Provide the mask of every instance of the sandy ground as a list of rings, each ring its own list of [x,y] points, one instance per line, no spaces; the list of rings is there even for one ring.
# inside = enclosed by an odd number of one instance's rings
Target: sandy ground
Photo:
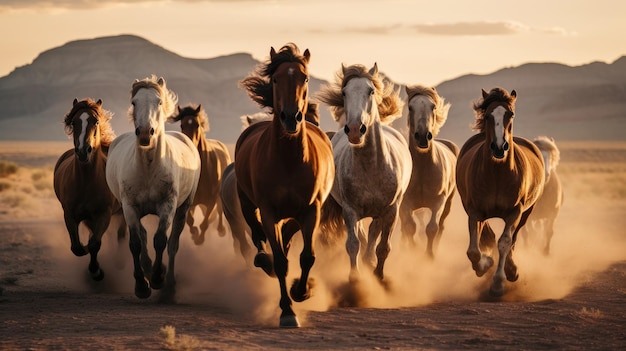
[[[43,183],[50,181],[46,175],[59,152],[50,145],[42,148],[0,145],[0,158],[20,163],[20,171],[9,180],[18,191],[3,190],[0,197],[0,350],[77,350],[81,349],[154,350],[339,349],[502,349],[531,350],[546,349],[617,350],[626,348],[626,215],[626,147],[599,145],[591,152],[587,145],[571,144],[563,154],[562,172],[566,201],[559,218],[550,256],[541,255],[536,239],[520,240],[515,252],[521,279],[506,286],[508,292],[499,300],[486,295],[492,274],[477,279],[465,254],[468,241],[467,220],[457,197],[433,263],[424,257],[424,234],[420,235],[417,251],[402,247],[396,230],[392,251],[385,270],[389,288],[383,288],[365,270],[358,290],[359,306],[348,306],[347,281],[349,264],[344,248],[319,248],[312,274],[316,282],[315,295],[308,301],[294,304],[303,328],[297,329],[278,329],[278,283],[247,264],[233,249],[231,236],[220,238],[212,231],[203,246],[194,245],[187,230],[183,232],[177,263],[177,304],[159,304],[157,292],[147,300],[138,300],[133,293],[132,263],[126,242],[119,247],[112,236],[105,236],[100,260],[106,275],[102,282],[92,282],[87,274],[88,257],[75,257],[71,252],[59,204]],[[296,241],[290,253],[290,279],[299,274],[298,259],[300,244]],[[153,218],[144,219],[148,228],[153,228]]]

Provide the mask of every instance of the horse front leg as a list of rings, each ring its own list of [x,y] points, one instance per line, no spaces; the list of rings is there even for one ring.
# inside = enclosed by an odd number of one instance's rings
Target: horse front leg
[[[357,236],[358,228],[358,220],[356,213],[345,206],[342,208],[345,224],[347,229],[346,250],[350,259],[350,266],[349,281],[353,283],[357,282],[360,277],[358,262],[358,255],[360,248],[360,241]]]
[[[478,233],[479,229],[483,232],[483,227],[488,224],[479,222],[474,216],[468,215],[468,221],[469,233],[470,237],[469,246],[467,251],[467,255],[477,276],[480,277],[484,275],[494,264],[493,258],[481,252],[479,245]]]
[[[377,219],[373,219],[368,229],[367,244],[364,251],[365,251],[362,261],[373,269],[376,265],[375,252],[375,248],[379,238],[382,231],[382,225],[381,221]],[[359,232],[363,231],[363,227],[360,221],[357,225],[357,229]],[[361,239],[361,235],[358,236],[362,244],[366,240]]]
[[[437,202],[430,209],[431,214],[429,222],[426,226],[427,246],[426,252],[429,259],[433,260],[435,255],[434,254],[435,249],[439,240],[440,234],[441,232],[440,221],[443,215],[445,208],[444,197],[440,197]]]
[[[416,242],[414,238],[417,228],[416,221],[414,215],[414,208],[412,208],[408,201],[409,196],[405,196],[401,205],[399,213],[402,237],[401,237],[403,244],[404,244],[411,248],[415,248],[417,246]]]
[[[71,244],[71,250],[76,256],[80,257],[86,255],[88,252],[87,248],[81,243],[79,235],[79,224],[70,213],[64,211],[64,219],[65,223],[69,236]]]
[[[151,296],[151,290],[145,277],[140,257],[142,253],[142,232],[146,233],[136,213],[135,209],[129,206],[124,206],[124,215],[126,223],[128,223],[130,235],[129,236],[129,246],[133,259],[134,268],[133,275],[135,279],[135,295],[139,298],[145,299]]]
[[[314,205],[310,207],[306,214],[299,219],[301,226],[303,241],[303,247],[300,258],[301,275],[299,279],[295,279],[290,290],[290,294],[293,300],[297,302],[301,302],[311,297],[314,284],[313,278],[309,278],[309,273],[315,262],[315,254],[314,250],[315,244],[315,236],[319,225],[321,208],[321,204],[318,200]],[[285,238],[284,233],[282,238]],[[284,254],[287,254],[287,249]],[[285,229],[283,225],[283,230]]]
[[[98,219],[90,222],[88,227],[90,227],[91,233],[88,243],[88,248],[90,255],[90,262],[88,268],[90,274],[93,280],[100,281],[104,278],[104,273],[99,264],[97,257],[100,250],[102,237],[110,222],[111,217],[111,213],[107,212],[98,216]]]
[[[171,231],[167,244],[168,256],[168,266],[165,279],[165,286],[160,296],[160,300],[163,302],[174,302],[175,288],[176,283],[175,278],[175,263],[176,257],[179,247],[179,239],[185,225],[185,216],[188,215],[192,197],[190,197],[177,209],[173,219]]]
[[[165,277],[165,266],[163,263],[163,254],[168,242],[168,238],[167,231],[170,227],[173,221],[175,212],[175,197],[167,199],[157,208],[157,212],[159,215],[159,220],[156,232],[155,233],[153,242],[155,250],[155,258],[150,279],[150,284],[153,289],[160,289],[163,285]],[[188,208],[184,215],[188,214]]]
[[[198,227],[194,226],[195,221],[194,214],[196,206],[192,206],[188,211],[189,212],[186,218],[186,222],[189,228],[192,239],[195,245],[199,245],[203,244],[204,240],[204,237],[201,237],[200,232]]]
[[[523,217],[517,208],[513,213],[505,218],[505,226],[502,234],[498,240],[497,244],[499,255],[498,263],[490,290],[490,295],[498,297],[504,295],[504,283],[505,279],[513,280],[517,280],[517,267],[514,265],[512,257],[512,249],[515,243],[514,239],[521,227],[520,219]]]
[[[262,225],[259,221],[256,214],[257,208],[247,196],[238,187],[238,194],[240,201],[241,210],[245,220],[251,230],[251,235],[253,243],[257,249],[257,253],[254,258],[254,266],[261,268],[270,276],[275,276],[272,256],[265,251],[265,244],[267,238]]]
[[[380,240],[376,248],[377,264],[374,273],[380,282],[384,280],[384,265],[391,249],[390,238],[395,226],[399,207],[397,205],[390,208],[386,214],[381,218],[379,219],[381,222],[380,226],[382,230]]]
[[[226,235],[226,231],[225,226],[223,222],[224,214],[221,198],[218,197],[217,201],[216,202],[215,211],[217,211],[218,221],[217,229],[219,237],[223,237]]]

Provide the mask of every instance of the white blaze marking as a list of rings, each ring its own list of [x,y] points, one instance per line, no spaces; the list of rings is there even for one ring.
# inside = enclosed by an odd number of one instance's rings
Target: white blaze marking
[[[290,75],[294,75],[295,69],[293,68],[288,68],[288,74]]]
[[[494,118],[496,143],[499,148],[502,148],[504,141],[504,126],[503,122],[505,113],[506,113],[506,109],[502,106],[498,106],[493,110],[492,115]]]
[[[79,143],[78,148],[81,149],[83,148],[83,143],[85,139],[87,126],[88,124],[87,120],[90,116],[86,113],[82,113],[80,117],[81,121],[81,131],[79,135]]]

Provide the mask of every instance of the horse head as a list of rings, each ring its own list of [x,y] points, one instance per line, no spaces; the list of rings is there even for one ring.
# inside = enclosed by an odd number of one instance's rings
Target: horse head
[[[187,106],[183,108],[177,105],[177,113],[168,118],[168,122],[180,122],[181,132],[191,139],[193,143],[197,146],[200,140],[204,135],[205,132],[209,130],[208,118],[205,111],[202,109],[202,105],[200,103],[197,107],[191,106]]]
[[[532,141],[537,146],[541,153],[544,160],[544,172],[546,184],[548,182],[551,174],[554,169],[558,166],[560,159],[560,152],[558,148],[554,139],[546,136],[539,136]]]
[[[355,65],[348,67],[342,66],[342,73],[344,77],[344,81],[342,85],[342,95],[344,100],[345,122],[344,131],[348,137],[349,142],[354,145],[361,145],[364,141],[364,136],[368,128],[379,118],[378,105],[381,100],[380,98],[382,86],[382,82],[378,76],[378,68],[376,63],[368,71],[363,65]]]
[[[437,136],[441,126],[445,123],[450,106],[450,103],[445,103],[443,98],[439,96],[434,88],[417,85],[415,86],[407,86],[405,88],[408,98],[408,111],[409,143],[417,145],[417,151],[424,152],[429,150],[433,138]]]
[[[281,124],[286,132],[290,134],[294,134],[298,132],[308,109],[308,86],[309,78],[307,66],[310,59],[310,53],[307,48],[301,57],[297,57],[297,48],[295,46],[285,46],[277,53],[272,46],[270,53],[270,61],[279,63],[271,76],[271,81],[273,101],[273,108],[274,116],[279,118]],[[283,53],[291,50],[294,58],[286,60]]]
[[[174,107],[177,101],[177,97],[174,93],[167,89],[165,79],[161,77],[157,80],[154,74],[151,78],[147,78],[143,80],[135,80],[132,86],[131,97],[131,108],[129,112],[133,120],[138,143],[141,147],[152,148],[156,146],[155,137],[164,134],[166,116],[170,116],[174,111]]]
[[[475,128],[479,128],[486,135],[486,142],[489,146],[493,157],[497,160],[504,160],[506,157],[513,141],[513,129],[514,107],[517,95],[515,90],[512,90],[510,94],[505,90],[501,88],[494,88],[488,93],[482,89],[482,102],[475,104],[474,108],[477,113],[477,122]]]
[[[106,116],[105,111],[101,108],[102,104],[102,100],[94,101],[88,98],[84,100],[78,101],[78,99],[74,99],[72,108],[65,117],[64,121],[66,133],[73,136],[74,148],[76,156],[81,163],[89,163],[101,143],[101,139],[100,119],[109,118],[104,121],[107,123],[111,116]]]

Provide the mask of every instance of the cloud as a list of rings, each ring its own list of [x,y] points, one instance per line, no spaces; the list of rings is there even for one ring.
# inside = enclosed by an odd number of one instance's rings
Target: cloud
[[[175,2],[188,3],[211,2],[226,2],[230,0],[0,0],[0,12],[31,10],[80,10],[101,8],[110,6],[121,5],[128,5],[154,3],[170,3]],[[261,1],[269,1],[267,0],[258,0]],[[243,1],[241,0],[233,0],[236,1]]]
[[[525,33],[540,33],[558,35],[575,35],[562,27],[542,28],[534,28],[515,21],[502,21],[498,22],[480,21],[476,22],[464,22],[448,23],[426,24],[404,25],[395,24],[384,26],[356,27],[348,28],[344,31],[355,33],[385,35],[402,33],[412,35],[416,33],[424,35],[441,36],[496,36],[513,35]]]

